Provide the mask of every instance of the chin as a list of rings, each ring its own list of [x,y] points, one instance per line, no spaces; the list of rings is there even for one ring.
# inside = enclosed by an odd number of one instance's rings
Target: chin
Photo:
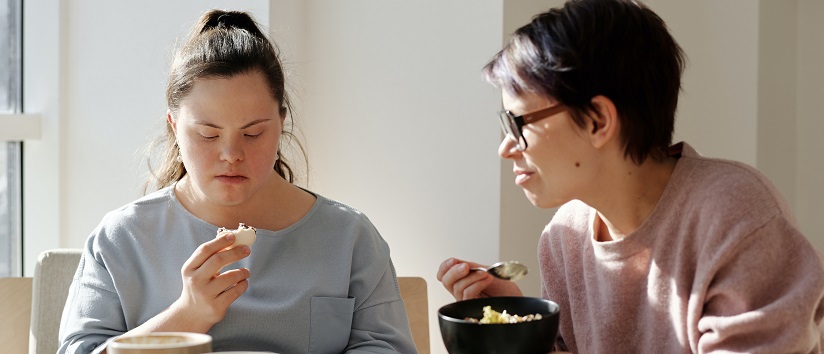
[[[234,206],[242,204],[246,199],[245,193],[238,191],[233,191],[229,192],[225,191],[215,191],[209,198],[216,204],[224,206]]]
[[[538,208],[545,209],[556,208],[564,204],[566,202],[553,198],[549,198],[532,193],[526,190],[524,190],[525,195],[532,205]]]

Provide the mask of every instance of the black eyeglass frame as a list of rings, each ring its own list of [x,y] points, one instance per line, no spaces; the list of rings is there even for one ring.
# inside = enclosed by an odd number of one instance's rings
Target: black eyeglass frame
[[[567,110],[565,105],[559,103],[541,109],[516,116],[511,111],[505,110],[500,112],[499,116],[502,129],[508,139],[513,140],[516,144],[516,148],[520,151],[525,151],[528,145],[523,135],[523,126],[527,125],[542,119],[550,117]]]

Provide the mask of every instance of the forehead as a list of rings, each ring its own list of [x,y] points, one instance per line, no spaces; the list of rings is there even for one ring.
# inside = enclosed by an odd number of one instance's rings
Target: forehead
[[[195,115],[203,119],[223,116],[241,116],[263,118],[279,114],[280,104],[273,96],[264,76],[258,72],[248,72],[226,77],[213,77],[196,79],[190,92],[181,100],[180,113],[183,117],[189,114]]]
[[[184,100],[191,97],[195,99],[205,97],[212,99],[226,96],[243,97],[253,97],[258,99],[265,98],[272,101],[276,101],[271,94],[265,78],[259,71],[253,71],[226,77],[221,76],[200,78],[194,81],[191,91]]]

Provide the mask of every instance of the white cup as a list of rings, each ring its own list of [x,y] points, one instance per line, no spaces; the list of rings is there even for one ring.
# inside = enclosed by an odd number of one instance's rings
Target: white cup
[[[182,332],[157,332],[144,335],[124,336],[114,339],[108,344],[106,349],[108,354],[200,354],[212,352],[212,337],[206,334]]]

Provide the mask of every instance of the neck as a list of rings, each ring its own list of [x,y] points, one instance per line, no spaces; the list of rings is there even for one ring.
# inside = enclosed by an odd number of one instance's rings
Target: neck
[[[635,231],[649,216],[661,197],[670,179],[677,160],[671,156],[662,161],[654,161],[649,158],[639,166],[627,160],[622,160],[615,168],[605,169],[614,173],[604,175],[599,184],[604,187],[597,192],[592,194],[597,197],[583,201],[597,210],[600,221],[596,238],[600,241],[618,240]]]

